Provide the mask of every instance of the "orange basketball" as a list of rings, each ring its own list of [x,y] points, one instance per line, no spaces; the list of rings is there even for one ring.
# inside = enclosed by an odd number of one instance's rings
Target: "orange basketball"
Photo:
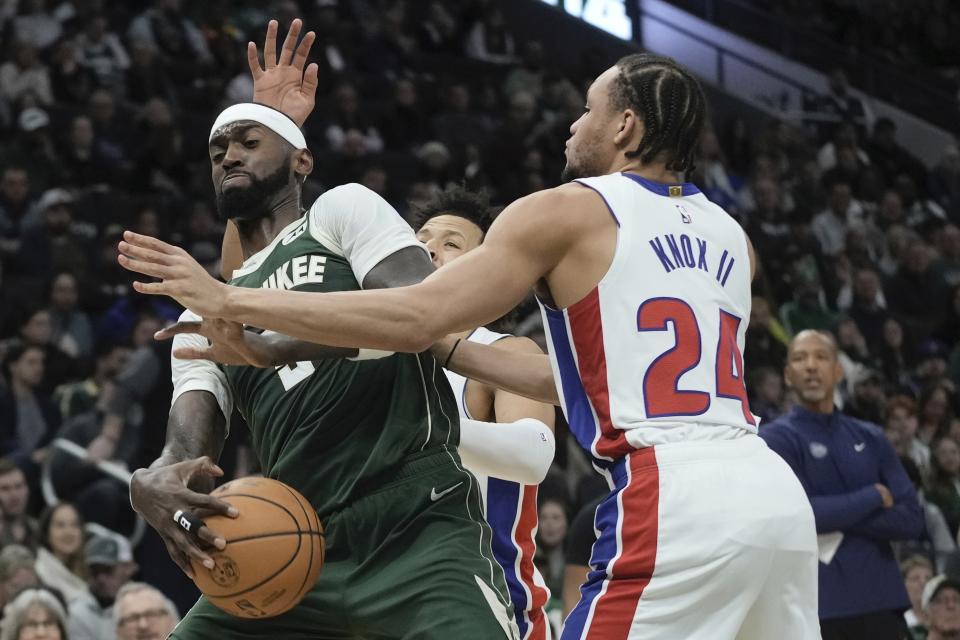
[[[216,566],[210,571],[197,561],[191,560],[197,586],[211,603],[230,614],[246,618],[266,618],[281,614],[296,606],[315,584],[324,559],[324,544],[323,529],[311,504],[299,493],[282,482],[266,478],[250,477],[232,481],[216,489],[212,495],[235,506],[239,512],[239,517],[213,516],[205,519],[205,524],[226,539],[226,549],[208,551]]]

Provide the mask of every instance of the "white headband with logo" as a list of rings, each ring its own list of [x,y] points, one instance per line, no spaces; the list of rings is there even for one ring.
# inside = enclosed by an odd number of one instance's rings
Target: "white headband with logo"
[[[225,125],[240,121],[253,121],[271,130],[286,140],[297,149],[306,149],[307,145],[304,135],[298,126],[287,116],[278,110],[256,103],[240,103],[231,106],[222,111],[216,119],[211,129],[208,142],[212,140],[216,132]]]

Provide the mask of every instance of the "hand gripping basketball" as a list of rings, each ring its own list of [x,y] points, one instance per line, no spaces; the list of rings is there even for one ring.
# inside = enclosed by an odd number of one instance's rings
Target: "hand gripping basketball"
[[[212,488],[212,478],[223,475],[222,471],[208,456],[173,464],[137,470],[132,477],[130,492],[132,506],[160,534],[172,559],[191,578],[195,577],[191,559],[204,567],[213,568],[214,562],[207,551],[214,549],[223,549],[227,541],[217,532],[204,524],[204,519],[214,515],[236,518],[238,514],[236,507],[207,494],[191,490],[188,486],[207,483]],[[179,511],[181,516],[173,518]]]

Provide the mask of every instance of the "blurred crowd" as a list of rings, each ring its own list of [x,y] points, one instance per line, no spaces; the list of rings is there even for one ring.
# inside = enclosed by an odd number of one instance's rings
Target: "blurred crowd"
[[[306,203],[337,183],[358,182],[381,194],[403,214],[454,183],[485,190],[500,204],[559,182],[568,127],[582,111],[586,86],[610,61],[586,56],[578,68],[556,68],[540,42],[516,38],[496,4],[489,1],[295,0],[184,3],[179,0],[0,0],[0,317],[0,508],[3,512],[0,559],[0,605],[22,590],[34,599],[12,612],[43,608],[49,618],[72,620],[83,605],[116,616],[114,628],[158,622],[176,614],[163,603],[118,615],[117,592],[138,570],[125,549],[98,558],[78,532],[85,520],[127,534],[133,527],[125,487],[49,446],[55,436],[73,440],[97,459],[122,461],[130,470],[150,463],[162,447],[169,396],[169,346],[153,342],[153,332],[180,314],[173,302],[133,294],[130,277],[116,263],[116,243],[125,228],[181,244],[213,273],[218,273],[222,225],[213,204],[205,139],[219,109],[253,95],[244,52],[247,40],[260,41],[268,18],[279,18],[281,34],[296,16],[319,35],[311,58],[321,66],[317,107],[304,129],[318,166],[304,188]],[[944,525],[901,553],[919,552],[942,570],[956,548],[960,514],[960,424],[956,386],[960,381],[960,158],[955,141],[944,140],[942,158],[931,168],[916,160],[890,120],[871,118],[838,74],[816,109],[834,115],[805,125],[741,116],[716,120],[702,141],[703,157],[692,180],[744,225],[761,261],[745,353],[753,411],[769,422],[792,404],[782,374],[789,337],[807,327],[835,332],[846,377],[836,396],[844,411],[882,425],[914,477],[930,518]],[[582,564],[592,531],[582,516],[605,487],[562,431],[554,471],[541,489],[540,563],[557,600],[562,596],[565,564]],[[230,475],[257,471],[237,427],[224,464]],[[534,305],[525,304],[515,316],[513,331],[543,340]],[[50,482],[62,504],[43,513],[43,464],[54,468]],[[33,592],[43,582],[56,591],[55,602]],[[69,638],[114,637],[74,631]]]

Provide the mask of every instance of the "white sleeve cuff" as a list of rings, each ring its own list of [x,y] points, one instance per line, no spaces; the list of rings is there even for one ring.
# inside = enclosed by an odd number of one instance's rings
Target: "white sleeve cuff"
[[[555,439],[552,431],[545,423],[528,417],[512,423],[489,423],[463,418],[461,422],[461,438],[459,448],[461,459],[468,468],[489,476],[529,485],[539,484],[546,476],[554,457]]]

